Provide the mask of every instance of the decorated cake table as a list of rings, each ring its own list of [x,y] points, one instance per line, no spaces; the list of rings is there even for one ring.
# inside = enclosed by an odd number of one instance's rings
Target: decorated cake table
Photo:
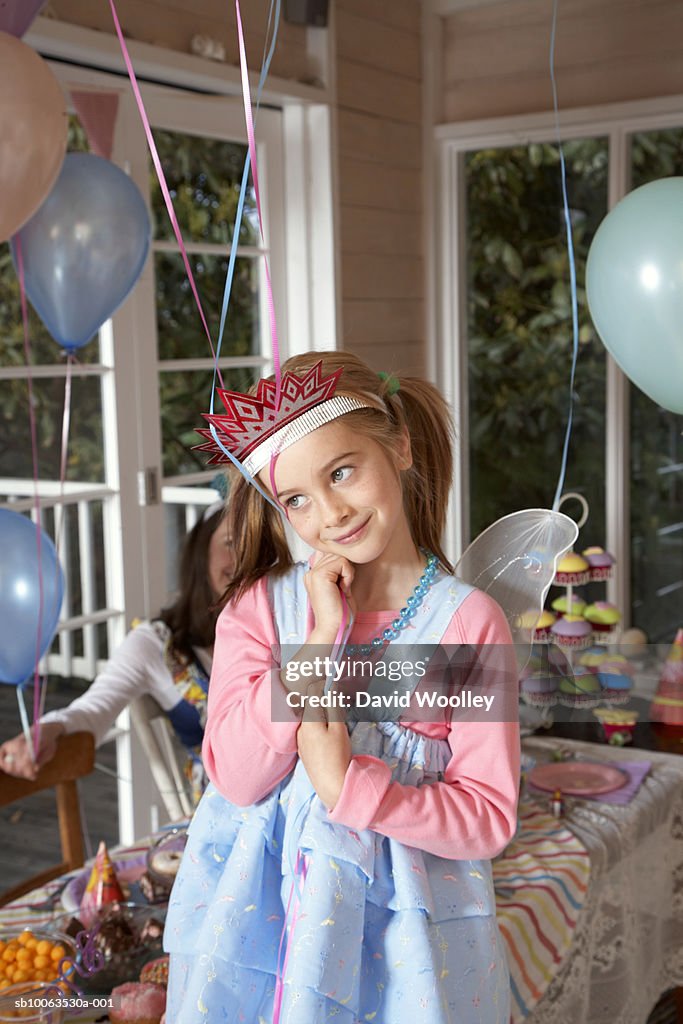
[[[634,796],[625,804],[567,797],[563,817],[558,821],[549,814],[549,793],[539,793],[521,802],[518,833],[494,866],[497,910],[510,966],[512,996],[512,1024],[565,1024],[572,1019],[587,1024],[642,1024],[663,990],[683,982],[683,757],[531,736],[524,743],[525,751],[539,762],[550,759],[557,744],[588,760],[651,762]],[[60,898],[49,901],[63,886],[57,880],[0,910],[0,930],[40,929],[65,911]],[[152,840],[148,838],[131,848],[111,852],[117,865],[131,864],[124,877],[132,878]],[[106,1020],[101,1009],[65,1021]]]

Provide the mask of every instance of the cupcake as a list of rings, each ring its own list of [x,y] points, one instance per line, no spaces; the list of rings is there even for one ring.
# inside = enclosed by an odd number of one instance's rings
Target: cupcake
[[[147,982],[128,982],[113,989],[111,995],[111,1009],[109,1009],[109,1019],[112,1024],[159,1024],[165,1010],[166,998],[166,991],[163,986]]]
[[[551,605],[552,610],[558,613],[558,615],[564,615],[569,614],[577,616],[582,616],[587,603],[578,595],[573,594],[570,601],[569,595],[565,594],[555,599]]]
[[[586,607],[583,614],[585,619],[592,625],[593,630],[596,634],[596,639],[615,632],[621,617],[619,610],[614,605],[609,602],[603,601],[598,601]]]
[[[539,669],[525,676],[520,681],[520,694],[525,703],[539,707],[548,707],[556,703],[559,678],[550,675],[546,670]]]
[[[606,650],[604,646],[591,646],[582,652],[578,660],[578,664],[591,670],[596,673],[599,671],[599,666],[604,662],[614,657]]]
[[[519,624],[525,635],[534,643],[547,643],[551,641],[550,630],[557,617],[549,611],[544,610],[539,613],[535,610],[529,610],[520,617]]]
[[[597,677],[603,689],[603,696],[613,703],[627,700],[633,684],[634,667],[622,656],[615,656],[605,660],[598,666]]]
[[[639,715],[638,711],[597,707],[593,709],[593,713],[602,725],[607,742],[614,745],[622,745],[632,742],[634,729]]]
[[[585,549],[582,554],[588,563],[590,568],[590,577],[591,581],[598,581],[610,579],[612,576],[614,561],[613,556],[600,547],[594,546]]]
[[[553,641],[561,647],[581,650],[589,647],[592,641],[592,629],[590,623],[580,616],[566,615],[554,623],[550,630]]]
[[[554,583],[558,585],[581,585],[589,582],[590,578],[590,569],[588,561],[580,555],[572,551],[561,558],[558,564],[554,579]]]
[[[578,665],[572,675],[562,679],[559,688],[559,698],[561,703],[571,707],[597,705],[604,697],[600,684],[595,674]]]

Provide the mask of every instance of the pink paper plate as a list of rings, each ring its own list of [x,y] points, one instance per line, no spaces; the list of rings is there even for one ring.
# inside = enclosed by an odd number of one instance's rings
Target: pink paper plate
[[[619,769],[605,764],[588,762],[561,762],[541,764],[535,767],[528,776],[527,782],[536,788],[546,791],[561,790],[564,794],[576,796],[590,796],[610,792],[623,786],[628,780],[627,774]]]

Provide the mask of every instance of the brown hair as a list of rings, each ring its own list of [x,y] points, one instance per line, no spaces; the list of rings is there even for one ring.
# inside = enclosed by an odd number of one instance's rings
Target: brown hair
[[[180,555],[178,575],[179,583],[179,593],[173,604],[161,610],[159,617],[171,630],[173,647],[178,652],[193,658],[193,647],[208,647],[213,644],[217,617],[223,602],[217,602],[209,582],[209,546],[214,533],[224,518],[225,510],[221,508],[206,519],[200,519],[185,537]]]
[[[453,451],[453,431],[449,410],[440,392],[431,384],[417,378],[394,375],[384,380],[354,354],[341,351],[307,353],[291,357],[281,369],[301,374],[322,360],[323,376],[343,368],[335,393],[376,402],[377,408],[366,408],[345,414],[344,418],[359,432],[376,440],[392,460],[403,432],[407,430],[411,445],[412,466],[401,473],[405,513],[416,546],[434,553],[447,571],[453,571],[441,543],[452,479]],[[235,574],[226,591],[226,599],[241,596],[266,573],[282,574],[293,565],[281,516],[237,470],[231,470],[229,526],[235,544],[236,560]]]

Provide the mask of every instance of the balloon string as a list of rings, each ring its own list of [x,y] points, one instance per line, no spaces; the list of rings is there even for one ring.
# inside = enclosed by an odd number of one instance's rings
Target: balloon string
[[[228,270],[224,293],[217,349],[220,354],[227,316],[233,280],[242,219],[250,168],[252,163],[252,149],[248,147],[242,178],[231,245]],[[263,489],[242,464],[226,447],[219,437],[214,424],[210,422],[210,430],[213,438],[223,453],[242,475],[281,516],[286,519],[286,511],[278,502],[273,476],[274,464],[271,457],[270,474],[274,499]],[[265,53],[267,43],[264,44],[264,57],[260,74],[255,104],[257,113],[260,106],[262,92],[269,70],[276,44],[280,18],[280,0],[271,0],[268,23],[268,27],[273,23],[273,33],[267,53]],[[276,400],[280,385],[280,357],[274,310],[274,304],[267,260],[265,261],[270,320],[276,378]],[[213,415],[215,406],[215,371],[210,402],[210,414]],[[260,231],[263,239],[262,222],[260,218],[260,191],[258,197]],[[255,194],[258,186],[258,173],[257,168],[254,175]],[[248,117],[251,117],[251,104],[245,100]],[[254,162],[256,157],[255,148],[253,148]],[[241,27],[238,10],[238,22]]]
[[[558,96],[555,72],[555,42],[558,7],[558,0],[553,0],[552,22],[549,60],[556,136],[560,159],[563,208],[570,273],[573,347],[570,382],[569,409],[564,441],[560,472],[553,502],[553,512],[558,510],[566,475],[569,445],[572,431],[574,408],[574,387],[579,348],[578,306],[575,259],[571,219],[568,200],[567,187],[566,168],[560,130]]]
[[[261,238],[265,248],[265,239],[263,225],[253,119],[252,115],[249,80],[243,29],[239,0],[235,0],[239,47],[242,88],[249,151],[251,158],[252,175]],[[279,406],[281,383],[281,372],[278,336],[268,258],[264,253],[264,262],[266,279],[268,304],[276,384],[275,407]]]
[[[29,327],[28,311],[25,286],[25,275],[21,237],[18,233],[14,238],[17,263],[23,331],[23,343],[27,374],[27,380],[34,494],[34,505],[36,517],[36,539],[39,599],[33,683],[33,714],[35,729],[32,742],[27,724],[24,729],[28,749],[35,765],[38,755],[40,735],[39,711],[40,707],[40,682],[38,670],[44,611],[44,584],[42,566],[42,547],[41,508],[39,490],[38,450],[32,368],[32,356]],[[20,710],[23,703],[23,695],[20,701]]]
[[[220,355],[232,289],[247,187],[251,162],[251,154],[248,148],[244,166],[230,250],[228,269],[224,291],[217,347],[217,353]],[[262,92],[270,67],[276,45],[280,20],[280,0],[271,0],[267,29],[255,105],[257,114],[260,107]],[[214,368],[214,377],[211,390],[210,413],[214,413],[216,374]],[[271,24],[273,24],[273,33],[269,46],[267,37]],[[249,480],[247,474],[243,474]]]
[[[114,23],[133,92],[138,108],[160,187],[190,285],[208,341],[220,382],[223,387],[223,382],[220,370],[217,365],[217,357],[192,271],[180,228],[175,212],[149,121],[118,17],[114,0],[110,0],[110,6]]]

